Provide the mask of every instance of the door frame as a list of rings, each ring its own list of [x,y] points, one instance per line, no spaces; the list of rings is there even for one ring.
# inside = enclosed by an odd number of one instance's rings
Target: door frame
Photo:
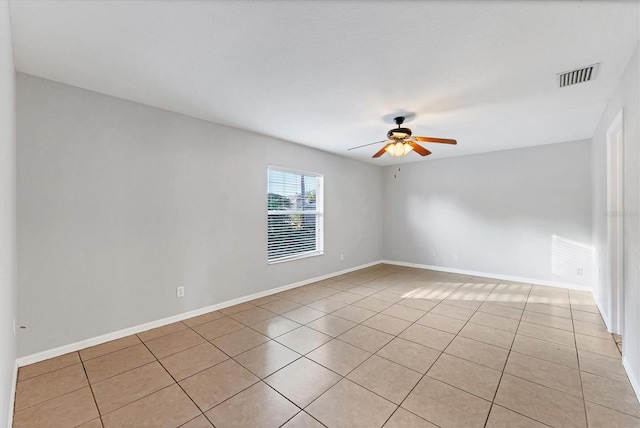
[[[622,335],[624,330],[624,222],[625,218],[624,203],[624,119],[623,110],[619,111],[607,130],[607,168],[606,172],[607,180],[607,215],[606,288],[609,295],[608,313],[610,322],[610,332]]]

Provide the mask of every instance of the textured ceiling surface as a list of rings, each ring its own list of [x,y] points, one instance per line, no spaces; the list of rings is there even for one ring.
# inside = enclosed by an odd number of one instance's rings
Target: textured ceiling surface
[[[395,115],[408,112],[415,116],[405,124],[417,135],[458,139],[458,146],[425,144],[437,158],[590,138],[639,39],[639,1],[294,1],[272,0],[254,1],[10,0],[16,68],[22,72],[230,126],[240,128],[380,165],[421,160],[414,152],[400,159],[387,156],[374,160],[370,158],[383,144],[350,151],[346,149],[384,139]],[[595,63],[601,63],[595,81],[559,89],[556,73]]]

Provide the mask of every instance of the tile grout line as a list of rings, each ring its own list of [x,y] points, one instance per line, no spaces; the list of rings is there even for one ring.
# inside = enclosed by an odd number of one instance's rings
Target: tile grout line
[[[409,341],[409,342],[421,345],[442,353],[444,352],[421,344],[401,337],[400,336],[402,333],[417,323],[418,320],[428,313],[433,309],[439,305],[445,299],[443,299],[439,302],[432,308],[429,311],[425,311],[425,314],[421,315],[419,318],[412,322],[407,320],[390,315],[389,316],[402,320],[409,322],[411,323],[400,332],[398,334],[394,335],[384,331],[373,328],[375,327],[370,327],[363,324],[365,322],[377,315],[382,313],[382,311],[377,312],[376,315],[373,315],[359,323],[358,322],[355,326],[348,330],[347,331],[349,331],[359,325],[370,328],[383,333],[388,334],[393,336],[394,337],[387,342],[383,345],[383,346],[373,353],[365,349],[358,346],[345,341],[339,338],[340,335],[335,337],[335,339],[339,340],[342,342],[356,347],[372,354],[373,355],[370,356],[365,360],[348,373],[345,377],[347,376],[371,358],[371,356],[376,355],[379,351],[392,341],[397,338],[398,338]],[[458,289],[464,285],[464,283],[463,283],[450,293],[451,294],[458,290]],[[393,306],[399,303],[394,303],[396,304],[390,305]],[[412,308],[408,307],[408,308],[413,309],[418,309],[416,308]],[[385,308],[383,311],[387,309],[389,308]],[[345,331],[345,332],[341,334],[341,335],[347,332]],[[397,365],[398,363],[393,362]],[[385,290],[381,290],[379,291],[383,291]],[[383,358],[385,357],[381,357],[379,358]]]
[[[472,277],[464,283],[460,285],[460,286],[450,293],[435,306],[426,313],[428,313],[432,310],[439,305],[443,303],[446,304],[445,300],[452,294],[453,294],[470,281],[473,277]],[[439,351],[440,355],[434,362],[427,371],[411,390],[409,393],[401,403],[410,395],[413,390],[422,379],[426,376],[428,376],[427,373],[430,369],[445,352],[446,348],[445,347],[445,351]],[[527,295],[527,299],[525,301],[525,308],[521,309],[522,313],[519,320],[518,321],[518,326],[526,309],[526,305],[533,289],[534,284],[526,284],[529,285],[529,291]],[[453,385],[451,385],[446,382],[439,381],[443,383],[459,390],[475,396],[486,401],[490,401],[484,398],[465,390]],[[498,388],[504,374],[504,366],[502,370],[501,371],[501,375],[499,383],[498,381],[498,386],[496,387],[496,391],[494,394],[494,399],[491,400],[491,407],[493,407],[494,401],[497,394]],[[477,313],[482,305],[482,304],[476,308],[471,316],[465,323],[465,327],[468,323],[477,324],[475,323],[471,322],[471,318]],[[493,292],[498,285],[503,283],[501,280],[499,283],[495,285],[490,293],[488,293],[484,300],[481,302],[483,303],[487,302],[486,301]],[[511,345],[509,349],[509,355],[508,353],[509,356],[511,352],[511,348],[515,339],[518,330],[516,329],[517,330],[513,333],[514,337],[512,341],[511,340]],[[464,359],[473,363],[481,365],[484,367],[487,367],[483,365],[475,362],[475,361],[468,360]],[[523,415],[521,416],[526,417],[529,419],[536,420],[531,418],[527,416]],[[505,367],[508,360],[508,356],[507,355],[507,359],[505,362]],[[495,327],[484,326],[491,328],[495,329]],[[487,422],[488,420],[489,412],[487,415]],[[456,337],[459,335],[457,334],[454,336]],[[512,412],[514,410],[508,409]],[[459,330],[461,331],[464,326]],[[514,413],[516,413],[521,414],[519,413],[514,411]],[[545,385],[537,384],[543,386]],[[371,392],[375,393],[376,392],[370,391]],[[478,324],[479,325],[483,326],[481,325],[483,324]],[[511,307],[509,306],[507,305],[507,307]],[[496,315],[494,316],[498,316],[500,315]],[[414,323],[412,325],[416,323],[414,321]],[[502,329],[498,329],[496,330],[500,330]],[[383,398],[385,397],[380,396]],[[401,405],[397,406],[400,407]],[[407,327],[408,328],[411,326]],[[465,336],[460,336],[463,337]],[[483,343],[485,342],[480,342]],[[380,394],[375,394],[378,395]]]
[[[200,409],[197,405],[186,392],[179,384],[173,376],[165,367],[160,360],[147,345],[146,342],[139,338],[137,333],[135,334],[140,342],[134,345],[120,349],[119,350],[104,354],[98,357],[92,358],[86,361],[88,361],[107,355],[142,344],[149,352],[155,360],[119,373],[104,379],[96,383],[96,384],[126,373],[130,372],[141,367],[152,364],[155,362],[157,362],[167,374],[171,377],[174,382],[174,384],[178,385],[194,404],[199,411]],[[112,413],[125,407],[131,404],[141,400],[150,396],[158,392],[173,386],[174,385],[169,385],[152,392],[141,397],[104,414],[101,413],[97,405],[97,401],[95,398],[95,394],[93,394],[93,390],[92,383],[88,379],[88,374],[86,374],[86,367],[85,372],[89,385],[91,388],[93,397],[101,419],[102,419],[102,416]],[[163,357],[161,358],[165,358],[176,354],[180,352],[194,348],[194,347],[202,345],[205,342],[189,347],[182,350],[172,354]],[[154,338],[149,340],[150,341],[163,337],[165,337],[178,332],[172,332]],[[187,326],[187,328],[179,331],[189,329],[194,330]],[[207,342],[206,338],[202,338]],[[198,333],[193,331],[201,337]],[[83,369],[84,367],[84,360],[83,362]],[[203,414],[202,410],[200,414]],[[223,352],[222,350],[219,351]]]
[[[47,374],[53,373],[53,372],[67,368],[77,364],[82,364],[82,359],[78,356],[78,362],[76,362],[50,370],[49,371],[38,374],[25,379],[18,379],[17,382],[22,382],[37,378]],[[54,358],[58,358],[63,357],[67,355],[75,353],[78,355],[78,351],[72,351],[72,352],[62,355],[58,357],[54,357]],[[41,362],[49,361],[47,359]],[[42,363],[40,362],[38,363],[33,363],[36,364]],[[29,366],[24,366],[27,367]]]
[[[99,419],[102,426],[104,427],[104,424],[102,420],[102,414],[98,405],[93,388],[92,384],[89,379],[89,378],[84,362],[81,357],[79,351],[77,351],[78,353],[78,357],[80,358],[88,385],[91,392],[92,398],[93,398],[95,407],[98,414],[98,419]]]
[[[268,341],[242,352],[243,353],[237,354],[240,355],[266,343],[273,341],[286,348],[299,355],[295,360],[290,362],[284,366],[273,372],[264,377],[261,377],[252,372],[246,367],[232,356],[229,355],[225,353],[229,358],[238,364],[243,368],[251,373],[258,378],[258,381],[252,384],[240,391],[227,398],[206,411],[208,412],[209,411],[221,405],[227,401],[231,399],[237,395],[240,394],[250,388],[259,383],[263,383],[264,384],[268,387],[273,390],[295,406],[299,409],[301,410],[298,412],[291,418],[285,422],[285,424],[291,419],[304,410],[280,392],[264,381],[266,378],[274,374],[297,361],[301,359],[302,358],[306,358],[307,354],[324,345],[324,343],[315,348],[314,348],[305,354],[301,354],[297,351],[281,343],[276,340],[275,339],[291,332],[297,330],[306,325],[297,323],[301,325],[291,330],[273,338],[270,337],[265,335],[265,337],[268,337]],[[262,334],[262,333],[254,329],[250,326],[249,325],[245,325],[245,327],[249,328],[254,331],[255,331],[260,334]],[[274,312],[267,310],[269,309],[261,308],[275,314],[275,316],[279,316],[282,317],[282,314],[278,314]],[[259,321],[256,323],[252,325],[254,325],[259,323],[263,321]],[[224,316],[227,317],[231,318],[230,316],[226,315]],[[229,332],[231,333],[227,333],[227,334],[231,334],[235,332]],[[298,307],[302,307],[305,305],[301,305]],[[215,346],[213,343],[209,342],[210,343],[214,346]],[[283,317],[283,318],[288,319],[290,318]],[[212,424],[213,422],[211,421],[207,418]],[[287,300],[289,300],[285,298],[281,298]],[[220,337],[225,336],[223,335],[221,336],[217,336]],[[208,369],[208,368],[203,370],[203,371]],[[261,306],[257,306],[255,307],[259,307]],[[220,350],[223,352],[225,351]],[[275,317],[270,317],[273,318]],[[324,342],[327,343],[329,342]],[[314,360],[309,360],[312,361]]]
[[[363,386],[347,378],[347,376],[361,366],[380,350],[373,353],[369,352],[369,351],[339,339],[337,338],[339,337],[335,337],[332,339],[338,340],[351,346],[353,346],[366,352],[370,353],[371,355],[357,365],[345,375],[344,376],[339,373],[337,373],[331,369],[305,356],[314,351],[310,351],[302,357],[307,358],[311,361],[341,376],[341,378],[336,384],[345,379],[350,382],[354,382],[353,383],[369,392],[374,394],[378,396],[396,406],[396,408],[393,413],[392,411],[391,417],[400,406],[395,403],[391,402],[390,400],[385,397],[382,396],[374,391],[372,391],[366,387]],[[305,408],[309,407],[312,403],[319,399],[331,389],[331,388],[336,385],[334,384],[309,403]],[[348,330],[342,333],[343,334],[359,325],[362,325],[362,323],[376,315],[372,315],[372,316],[364,320],[360,323],[358,323]],[[389,340],[383,347],[394,339],[398,337],[398,335],[395,335],[393,339]],[[412,325],[416,323],[414,321],[413,323],[406,327],[403,331],[410,327]],[[365,298],[369,297],[371,296],[366,296],[361,299],[357,301],[363,300]],[[314,350],[319,348],[320,347],[325,345],[323,344],[316,348]],[[348,304],[350,307],[353,303],[357,302],[355,300],[352,304]],[[360,286],[367,283],[364,283],[356,286]],[[378,292],[383,291],[385,290],[383,288],[383,290],[379,290]],[[392,361],[390,361],[393,363],[401,365]],[[464,284],[461,284],[458,288],[462,286]],[[376,279],[369,281],[370,282],[374,280]],[[328,342],[324,343],[328,343],[330,342]],[[376,294],[375,292],[374,295]],[[377,312],[380,313],[382,312]],[[379,357],[382,358],[384,357]]]
[[[578,349],[575,327],[575,321],[573,317],[573,310],[571,301],[571,297],[569,294],[569,304],[572,324],[574,332],[573,336],[576,352],[576,356],[579,381],[580,381],[580,389],[582,396],[582,400],[583,410],[586,426],[589,428],[590,424],[586,406],[586,398],[584,392],[584,385],[582,377],[582,371],[580,367],[580,355]]]
[[[415,384],[408,392],[394,411],[387,419],[383,424],[383,426],[386,424],[399,408],[403,408],[402,405],[407,399],[415,389],[426,376],[429,371],[436,363],[444,353],[444,350],[442,350],[438,356],[425,371],[420,378]],[[466,281],[450,293],[435,306],[425,313],[429,313],[444,301],[448,296],[452,294],[464,285]],[[434,423],[418,415],[415,415],[422,418],[430,423]],[[457,333],[452,340],[453,341],[457,335]],[[467,282],[472,278],[471,276]],[[413,414],[415,413],[408,411]]]
[[[286,421],[282,424],[281,423],[280,428],[284,427],[285,425],[291,421],[297,416],[302,413],[303,413],[310,417],[315,421],[322,426],[326,428],[326,425],[323,424],[313,416],[301,409],[299,411]],[[277,390],[273,390],[275,391],[279,393]],[[285,399],[287,398],[283,396]]]
[[[149,352],[152,354],[158,363],[163,369],[173,380],[175,385],[177,385],[182,391],[189,399],[200,412],[200,415],[203,415],[206,419],[206,415],[204,415],[204,413],[191,397],[184,389],[171,373],[167,369],[162,363],[158,357],[149,349],[145,342],[140,339]],[[192,330],[193,331],[201,337],[206,340],[205,338],[200,335],[188,326],[187,327],[187,328]],[[201,344],[188,348],[185,349],[185,350],[193,348],[196,346],[202,345]],[[171,385],[164,388],[163,389],[170,387],[174,385]],[[193,418],[192,419],[196,419],[199,415]],[[164,358],[168,357],[169,355],[164,357],[162,358]],[[184,423],[188,423],[190,421],[188,421]],[[158,392],[157,390],[153,393]],[[224,353],[221,349],[220,351]],[[172,355],[176,355],[174,354],[170,354]],[[148,396],[151,395],[150,393]],[[218,349],[217,346],[216,349]]]
[[[184,427],[186,425],[192,422],[196,419],[202,416],[208,421],[206,422],[210,422],[202,412],[198,415],[182,424],[177,427],[178,428]]]
[[[130,345],[99,355],[85,360],[79,355],[80,360],[83,365],[85,363],[83,362],[94,360],[98,358],[101,358],[105,356],[110,355],[135,346],[139,345],[143,341],[138,338],[139,342],[134,344]],[[96,345],[97,346],[101,346],[111,342],[105,342],[104,344]],[[80,351],[90,348],[86,348],[73,352],[77,352],[80,353]],[[137,333],[133,335],[137,337]],[[115,340],[119,340],[121,339],[117,339]]]
[[[484,399],[484,398],[476,396],[476,395],[450,384],[441,381],[437,379],[431,378],[430,376],[426,375],[442,356],[447,348],[450,344],[459,334],[455,334],[453,339],[448,343],[442,351],[437,350],[440,354],[429,367],[416,383],[409,391],[401,401],[396,409],[389,417],[385,423],[385,425],[397,410],[397,408],[401,407],[406,410],[402,405],[424,378],[428,377],[437,381],[439,381],[449,386],[475,396],[479,398]],[[429,313],[434,309],[441,304],[452,294],[453,294],[474,278],[473,276],[470,276],[468,280],[461,284],[444,298],[435,306],[428,311],[427,311],[425,315]],[[461,328],[459,331],[461,331],[467,323],[469,323],[471,318],[478,310],[481,304],[473,313]],[[487,297],[482,301],[484,302],[500,283],[501,282],[497,282],[493,287],[491,292],[487,294]],[[423,419],[427,419],[420,417],[422,416],[416,415]],[[418,320],[412,324],[413,326]],[[429,421],[427,422],[434,423]],[[409,412],[413,414],[413,412]],[[449,317],[452,318],[454,317]],[[442,330],[437,330],[440,331]],[[400,336],[395,336],[398,337]],[[412,342],[415,343],[417,342]],[[426,345],[421,345],[424,346]],[[429,348],[432,349],[434,348]]]
[[[14,405],[12,410],[14,415],[22,412],[50,402],[61,397],[63,397],[76,392],[86,387],[90,386],[86,372],[84,366],[82,367],[84,374],[87,381],[87,385],[71,390],[65,392],[32,405],[25,407],[21,409],[17,410],[15,404]],[[77,363],[64,367],[41,374],[43,375],[52,373],[56,371],[65,369],[71,367],[75,365],[80,365],[83,363]],[[39,375],[25,380],[35,379],[42,375]]]
[[[204,411],[200,409],[200,407],[195,403],[191,397],[182,387],[176,380],[176,382],[183,391],[200,411],[203,416],[213,425],[213,421],[212,421],[204,414],[221,405],[227,401],[240,394],[259,383],[263,383],[269,387],[273,389],[271,386],[265,382],[264,383],[264,379],[254,373],[237,360],[232,356],[228,354],[214,344],[209,340],[204,337],[205,336],[200,335],[205,341],[213,346],[228,357],[227,359],[204,369],[187,377],[187,378],[180,380],[183,381],[203,372],[222,363],[227,361],[232,360],[239,365],[244,369],[248,371],[258,379],[258,381],[253,383],[240,391],[234,394],[210,408]],[[237,356],[256,348],[262,345],[271,341],[275,341],[274,338],[270,338],[269,336],[263,335],[268,338],[268,340],[256,346],[246,350],[235,356]],[[224,335],[218,336],[212,340],[234,333],[241,329],[228,333]],[[281,368],[281,369],[289,365],[303,357],[304,356],[300,356],[293,361],[286,365]],[[262,334],[262,333],[255,330],[250,327],[252,326],[244,325],[245,327],[257,332],[257,333]],[[228,315],[224,314],[223,313],[224,317],[234,319]],[[301,355],[297,351],[291,350],[299,355]],[[274,372],[265,377],[265,378],[269,376],[276,372]],[[281,395],[278,390],[273,390],[277,392]],[[283,396],[283,397],[289,401],[288,398]],[[279,316],[277,313],[275,316]],[[196,334],[200,334],[197,331]],[[280,343],[277,340],[276,343]],[[222,319],[223,317],[217,318]],[[211,321],[215,321],[218,319],[213,320]],[[240,321],[233,319],[238,322]],[[280,344],[284,347],[285,345]],[[169,373],[172,377],[174,376]],[[259,307],[258,305],[254,307]],[[260,322],[262,321],[258,321],[258,323]],[[292,402],[292,404],[296,404]],[[250,310],[253,308],[249,309]],[[198,346],[200,345],[195,345]],[[190,349],[192,348],[187,348]]]
[[[536,382],[530,380],[519,376],[510,374],[510,375],[526,381],[561,393],[568,395],[572,397],[579,398],[579,397],[561,390]],[[577,345],[573,348],[576,352],[576,359],[578,362],[578,368],[577,368],[579,379],[580,377],[581,386],[582,388],[582,370],[579,369],[579,362]],[[559,345],[557,342],[554,342],[543,339],[533,337],[534,338],[535,339],[547,342],[557,346]],[[544,423],[533,418],[529,416],[524,415],[511,409],[507,409],[509,410],[522,415],[528,418],[544,424]],[[584,392],[582,398],[583,403],[583,407],[586,411],[586,404],[587,400],[584,397]],[[526,354],[522,354],[535,359],[539,359],[543,361],[550,362],[550,361],[545,360],[532,356]],[[617,412],[627,414],[627,413],[619,411],[620,410],[612,409],[607,406],[602,406],[608,408]],[[572,314],[571,320],[573,325],[573,316],[570,302],[570,311]],[[574,339],[575,343],[575,330],[573,333]],[[517,351],[512,351],[519,354],[521,354]],[[568,290],[569,296],[570,294],[570,290]],[[533,336],[529,336],[523,335],[527,337],[531,337]],[[555,305],[547,305],[550,306],[557,306]],[[549,314],[545,315],[553,316]],[[548,328],[553,328],[552,326]],[[590,337],[595,337],[594,335]],[[565,345],[560,345],[562,346],[567,346]],[[586,413],[585,415],[586,420]]]
[[[476,324],[476,323],[471,322],[471,318],[477,313],[482,305],[489,297],[493,292],[502,282],[500,281],[494,285],[494,286],[484,299],[483,299],[481,303],[473,312],[469,318],[465,321],[463,325],[454,336],[454,337],[441,352],[437,359],[433,362],[429,368],[418,382],[407,395],[403,400],[401,404],[406,400],[416,386],[421,382],[424,377],[428,377],[435,380],[472,395],[487,401],[486,399],[463,389],[438,379],[433,378],[430,376],[428,376],[428,373],[431,369],[437,362],[442,356],[442,355],[446,353],[446,350],[459,334],[469,323]],[[429,311],[426,313],[430,313],[434,309],[441,304],[443,304],[445,300],[457,291],[474,278],[472,275],[465,283],[461,284],[458,288],[448,295],[440,302]],[[460,358],[465,360],[476,364],[481,365],[473,361],[462,358]],[[458,306],[452,305],[448,306],[453,306],[457,307]],[[468,309],[467,307],[462,309]],[[465,337],[464,335],[460,337]],[[450,353],[446,355],[451,355]],[[487,418],[489,414],[488,412]],[[515,333],[514,336],[515,339]],[[496,389],[497,392],[497,386]]]
[[[166,372],[171,376],[174,381],[191,401],[200,412],[200,415],[196,416],[196,418],[201,415],[204,416],[207,421],[213,425],[213,422],[204,414],[209,411],[215,408],[257,384],[262,382],[266,384],[263,379],[253,373],[243,365],[237,361],[231,356],[218,347],[209,340],[194,330],[194,332],[204,339],[206,343],[209,343],[221,352],[228,357],[227,359],[204,369],[185,378],[180,381],[181,382],[207,370],[218,365],[230,360],[232,360],[237,364],[254,375],[258,380],[245,388],[230,396],[215,405],[209,409],[203,410],[198,406],[190,395],[184,389],[180,384],[166,368],[162,364],[159,360],[157,360],[161,365]],[[183,350],[167,356],[174,355],[185,350],[191,349],[202,344],[203,343],[187,348]],[[225,317],[233,319],[229,315],[223,314],[224,316],[211,321],[215,321]],[[231,334],[241,329],[234,331],[226,334]],[[269,339],[267,342],[263,342],[263,344],[268,342],[273,339]],[[219,337],[225,336],[226,335],[217,336],[215,339]],[[255,348],[255,347],[245,351],[246,352]]]
[[[526,306],[531,295],[531,291],[533,290],[533,284],[530,284],[529,292],[528,292],[521,315],[518,321],[518,325],[515,332],[514,331],[514,336],[508,351],[507,356],[503,367],[501,371],[500,378],[497,385],[492,399],[490,408],[485,420],[484,427],[486,427],[488,423],[490,415],[493,410],[494,406],[499,406],[495,401],[503,378],[504,376],[505,370],[510,358],[514,342],[515,342],[522,319],[526,310]],[[507,409],[514,412],[520,414],[511,409]]]
[[[96,382],[96,384],[119,375],[129,372],[141,367],[152,364],[156,361],[164,371],[171,377],[175,384],[178,384],[173,377],[166,369],[162,364],[154,353],[149,349],[144,341],[138,337],[142,345],[148,350],[155,360],[137,367],[127,370],[118,374],[102,380],[100,382]],[[173,386],[174,385],[168,385],[155,391],[153,391],[128,403],[114,409],[104,414],[101,413],[98,406],[94,395],[94,399],[101,420],[103,416],[110,414],[138,401],[142,400],[158,392]],[[161,337],[167,336],[173,333],[170,333],[163,336],[158,336]],[[92,386],[91,382],[88,383]],[[137,344],[133,346],[137,346]],[[93,387],[92,392],[93,394]]]
[[[272,373],[271,373],[263,378],[258,377],[259,381],[253,384],[239,392],[217,404],[213,407],[212,408],[207,410],[208,411],[222,404],[237,395],[243,392],[247,389],[253,386],[258,383],[263,383],[293,404],[300,409],[300,411],[300,412],[295,413],[297,414],[293,416],[289,420],[296,416],[298,413],[303,412],[304,412],[304,408],[306,408],[310,405],[321,396],[328,391],[332,387],[343,379],[347,378],[346,377],[341,375],[326,367],[324,368],[331,371],[341,377],[341,379],[337,382],[331,386],[325,391],[313,400],[303,408],[300,408],[300,407],[285,396],[279,391],[264,381],[264,379],[282,370],[286,367],[301,359],[302,358],[306,358],[315,363],[316,364],[318,364],[323,367],[322,365],[306,357],[307,355],[327,343],[336,338],[329,336],[333,338],[332,339],[312,349],[306,353],[301,355],[300,354],[300,353],[275,340],[274,338],[270,338],[270,340],[272,340],[300,355],[300,357],[293,361],[280,368]],[[306,324],[301,324],[300,326],[281,335],[276,337],[279,337],[288,333],[295,330],[299,329],[304,326],[306,326]],[[241,365],[244,368],[248,370],[245,366],[240,363],[236,361],[233,357],[229,357],[232,359],[237,363]],[[308,415],[310,416],[315,420],[316,420],[312,415]],[[280,314],[275,314],[278,316],[283,316]],[[326,312],[324,316],[329,315]],[[355,328],[358,324],[351,328]],[[301,305],[301,307],[303,306],[307,306],[305,305]],[[246,326],[250,328],[252,327],[248,326]],[[286,420],[285,424],[288,422]],[[360,285],[356,285],[354,286],[358,286]],[[366,298],[366,295],[365,297],[362,298]],[[312,303],[314,302],[309,302]],[[309,321],[312,322],[314,321]]]

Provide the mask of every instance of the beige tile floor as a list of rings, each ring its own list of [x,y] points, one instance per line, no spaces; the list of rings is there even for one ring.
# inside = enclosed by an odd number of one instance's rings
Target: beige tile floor
[[[385,265],[380,265],[315,283],[20,368],[15,405],[14,427],[257,427],[572,427],[640,427],[640,406],[623,369],[616,341],[606,330],[590,293]]]

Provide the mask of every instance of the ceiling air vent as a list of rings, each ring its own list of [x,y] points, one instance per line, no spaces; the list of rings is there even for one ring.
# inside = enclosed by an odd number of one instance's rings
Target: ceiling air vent
[[[595,79],[597,69],[599,64],[593,64],[588,66],[573,70],[557,74],[560,88],[588,81]]]

